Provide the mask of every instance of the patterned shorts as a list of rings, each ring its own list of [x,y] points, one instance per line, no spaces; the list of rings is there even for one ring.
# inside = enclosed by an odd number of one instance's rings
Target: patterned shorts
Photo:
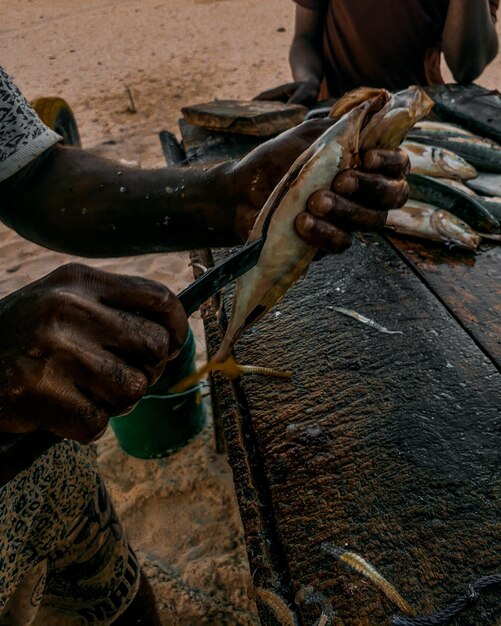
[[[108,625],[120,616],[134,599],[139,583],[139,568],[135,555],[129,546],[107,493],[98,473],[94,448],[69,441],[65,441],[52,447],[29,467],[0,489],[0,626],[63,626]]]

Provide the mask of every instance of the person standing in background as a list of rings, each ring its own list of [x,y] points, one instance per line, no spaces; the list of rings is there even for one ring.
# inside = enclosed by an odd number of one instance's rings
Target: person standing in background
[[[425,86],[443,83],[440,66],[442,52],[456,82],[463,84],[473,82],[497,55],[498,39],[495,26],[499,0],[373,0],[294,0],[296,4],[295,32],[289,56],[294,82],[263,92],[256,98],[263,100],[278,100],[291,103],[310,104],[319,99],[335,98],[350,90],[360,86],[383,87],[393,91],[405,88],[412,84]]]

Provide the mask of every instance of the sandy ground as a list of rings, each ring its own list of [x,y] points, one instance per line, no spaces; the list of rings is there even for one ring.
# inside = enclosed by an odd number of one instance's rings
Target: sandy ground
[[[215,98],[248,98],[268,87],[290,80],[286,54],[292,31],[292,1],[286,0],[113,0],[2,0],[0,26],[2,49],[0,61],[29,98],[58,94],[70,102],[79,123],[84,147],[108,157],[140,161],[143,167],[163,166],[157,131],[168,128],[176,133],[181,106]],[[258,624],[253,603],[247,596],[249,577],[242,531],[229,468],[224,458],[215,454],[210,422],[203,432],[182,451],[163,461],[139,461],[123,454],[110,431],[100,443],[100,467],[131,540],[140,553],[155,590],[165,625],[227,624],[238,625]],[[0,271],[0,297],[71,259],[36,247],[0,226],[0,247],[3,260]],[[177,292],[192,279],[187,257],[179,254],[89,262],[107,270],[143,275],[166,283]],[[501,87],[501,60],[489,66],[480,83],[492,87]],[[199,360],[203,358],[203,327],[196,317],[192,323],[197,340]],[[131,90],[138,113],[130,114],[126,85]]]

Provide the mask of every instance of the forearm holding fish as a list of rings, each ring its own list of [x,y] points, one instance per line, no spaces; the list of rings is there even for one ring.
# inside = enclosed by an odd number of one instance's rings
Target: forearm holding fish
[[[209,168],[194,167],[147,170],[126,168],[81,150],[57,146],[39,163],[0,185],[0,218],[24,237],[46,247],[73,254],[92,257],[119,256],[241,244],[245,242],[257,215],[273,189],[294,161],[334,121],[330,120],[313,120],[264,143],[241,160],[223,163]],[[359,228],[372,227],[370,212],[363,207],[372,206],[380,200],[387,210],[405,203],[401,178],[408,161],[399,151],[374,151],[380,162],[366,163],[371,175],[353,171],[351,180],[346,184],[337,184],[335,191],[349,198],[341,203],[332,198],[334,209],[326,219],[305,206],[296,223],[297,232],[304,240],[326,252],[338,252],[346,248],[346,230],[339,227],[340,208],[360,213]],[[358,185],[366,191],[361,195],[352,188],[358,176],[365,179]]]
[[[167,168],[151,170],[124,167],[81,150],[56,146],[29,178],[2,194],[0,214],[2,220],[24,237],[44,246],[64,252],[92,257],[118,256],[189,249],[201,246],[224,246],[239,243],[234,226],[234,210],[226,192],[227,164],[206,168]]]
[[[449,8],[443,33],[443,48],[445,59],[457,83],[466,83],[473,82],[496,56],[498,49],[498,39],[488,0],[450,0]]]

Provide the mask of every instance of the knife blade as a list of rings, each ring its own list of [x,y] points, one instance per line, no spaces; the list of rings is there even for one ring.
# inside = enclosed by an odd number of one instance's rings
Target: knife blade
[[[263,237],[250,244],[244,246],[237,252],[216,266],[207,271],[190,285],[178,294],[178,298],[181,302],[188,317],[194,313],[204,302],[234,280],[244,274],[256,264],[264,244]]]

